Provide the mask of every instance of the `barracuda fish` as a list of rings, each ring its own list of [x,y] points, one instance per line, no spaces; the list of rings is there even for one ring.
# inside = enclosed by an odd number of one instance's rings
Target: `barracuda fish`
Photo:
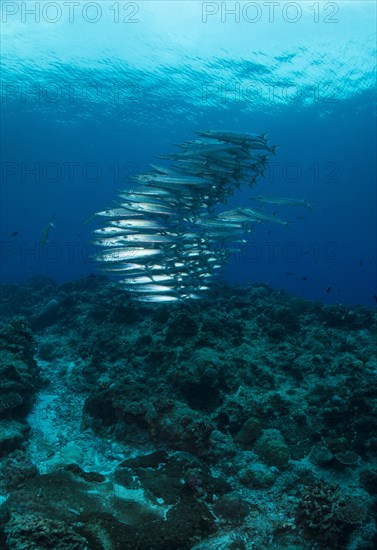
[[[174,146],[185,149],[196,147],[201,147],[210,145],[214,144],[215,145],[224,145],[224,142],[220,141],[216,139],[207,139],[206,141],[200,140],[191,140],[176,144],[173,144]]]
[[[175,165],[175,170],[177,174],[177,177],[181,177],[183,173],[183,175],[189,175],[198,177],[202,177],[206,174],[206,170],[205,162],[199,162],[181,161]]]
[[[235,147],[228,144],[224,144],[220,145],[211,145],[203,148],[197,147],[189,148],[185,149],[179,153],[175,153],[167,155],[162,155],[156,157],[158,158],[168,160],[183,160],[192,157],[193,155],[206,156],[212,156],[219,152],[231,151],[234,150],[235,152]]]
[[[122,284],[129,285],[148,284],[152,282],[156,283],[167,282],[175,282],[175,277],[170,275],[165,275],[152,274],[150,275],[141,275],[138,277],[129,278],[125,278],[122,280]]]
[[[90,243],[97,246],[114,247],[118,247],[123,244],[127,242],[126,237],[124,236],[115,236],[117,237],[110,238],[104,237],[97,240],[90,241],[92,242]]]
[[[241,153],[241,149],[237,145],[229,143],[224,143],[218,142],[220,143],[215,143],[204,146],[193,148],[193,151],[200,154],[201,156],[206,155],[212,155],[225,154],[238,156]]]
[[[174,296],[170,295],[155,295],[151,294],[153,295],[146,295],[139,297],[139,300],[142,301],[146,302],[163,303],[178,302],[183,300],[183,297]]]
[[[174,243],[174,240],[164,240],[154,235],[150,235],[149,238],[147,236],[142,240],[138,238],[132,240],[125,237],[120,240],[110,239],[105,239],[91,242],[95,245],[117,249],[124,248],[122,249],[139,247],[143,245],[148,246],[159,246],[168,245]]]
[[[206,228],[215,229],[226,231],[230,229],[241,229],[241,225],[236,222],[219,219],[215,219],[211,218],[213,219],[202,219],[197,223],[201,226]]]
[[[263,145],[266,149],[275,154],[277,146],[268,146],[267,138],[267,134],[253,134],[230,132],[206,131],[202,132],[198,132],[198,135],[227,142],[230,143],[237,144],[244,147],[250,147],[254,149],[258,149],[258,145]]]
[[[124,229],[113,227],[107,227],[103,228],[94,230],[94,233],[99,236],[103,237],[118,236],[124,235],[125,233]]]
[[[137,193],[130,193],[127,195],[123,194],[122,197],[126,202],[123,204],[127,204],[140,203],[145,202],[152,205],[163,205],[165,202],[175,196],[168,192],[167,192],[166,196],[159,196],[158,190],[155,190],[155,195],[148,194],[144,194],[141,192]]]
[[[155,249],[137,248],[133,247],[135,248],[127,249],[119,248],[115,250],[110,249],[106,249],[102,252],[101,257],[101,261],[117,262],[119,261],[126,262],[129,260],[137,259],[138,261],[155,256],[160,255],[163,251],[160,249]]]
[[[155,260],[153,258],[145,263],[122,263],[122,265],[126,267],[123,269],[127,277],[134,277],[147,276],[151,281],[154,276],[160,274],[164,274],[166,270],[166,266],[164,265],[154,264],[150,262]],[[113,268],[117,270],[121,272],[122,268],[121,266]],[[109,270],[113,271],[112,266],[106,266]],[[126,279],[122,279],[122,281]]]
[[[146,230],[150,229],[151,230],[164,230],[164,224],[160,223],[147,219],[143,218],[132,218],[131,216],[127,216],[127,218],[119,220],[113,221],[108,222],[115,227],[122,228],[128,228]]]
[[[194,179],[196,178],[187,178],[180,176],[181,177],[170,176],[166,176],[158,174],[149,174],[143,175],[136,176],[136,180],[143,183],[165,183],[169,184],[169,183],[177,185],[181,183],[182,184],[202,184],[202,180],[200,178]]]
[[[268,154],[262,153],[256,153],[256,152],[252,150],[248,150],[248,159],[251,161],[255,160],[254,161],[261,164],[267,164],[269,158]]]
[[[113,265],[105,264],[101,266],[101,271],[110,271],[116,273],[118,272],[127,274],[127,276],[132,275],[144,274],[146,266],[143,264],[138,264],[122,262],[120,265]]]
[[[207,231],[207,237],[210,243],[216,243],[225,239],[234,239],[238,236],[243,235],[245,231],[243,227],[239,227],[241,228],[237,231],[232,229],[233,230],[225,230],[221,231],[213,230]]]
[[[217,155],[216,157],[209,159],[207,163],[209,167],[216,167],[216,165],[221,167],[230,169],[235,170],[239,170],[249,168],[251,164],[246,160],[255,160],[255,157],[251,157],[247,159],[241,159],[233,157],[226,155]]]
[[[50,220],[46,226],[43,230],[40,237],[40,245],[45,246],[48,241],[49,234],[51,229],[56,227],[55,226],[55,214],[53,214]]]
[[[266,170],[271,153],[275,153],[277,147],[270,145],[266,134],[250,134],[220,131],[202,131],[198,139],[177,144],[178,152],[157,157],[172,162],[167,166],[153,164],[148,172],[130,177],[134,189],[120,190],[120,198],[115,207],[98,212],[95,216],[97,220],[105,221],[104,226],[95,230],[93,244],[101,248],[101,254],[96,255],[104,271],[117,277],[125,290],[135,299],[152,303],[174,302],[178,303],[200,298],[209,290],[211,281],[220,274],[231,253],[239,251],[256,225],[262,222],[289,223],[259,209],[235,208],[218,213],[218,207],[227,203],[230,197],[245,183],[253,187]],[[258,196],[254,199],[266,203],[308,207],[308,202],[295,199]]]
[[[128,204],[123,202],[122,205],[125,209],[125,215],[128,215],[129,211],[137,213],[147,213],[162,216],[168,216],[174,214],[174,212],[171,208],[159,206],[160,205],[149,203],[137,203],[132,202]]]
[[[289,226],[289,222],[280,219],[273,215],[269,215],[259,210],[243,209],[246,213],[248,211],[250,214],[250,218],[254,218],[260,221],[266,221],[274,223],[283,224],[281,225]]]
[[[310,203],[309,203],[304,199],[298,199],[279,197],[257,196],[253,196],[249,199],[255,200],[259,202],[271,204],[275,204],[287,206],[303,206],[307,208],[312,211],[312,207]]]
[[[208,130],[206,131],[201,131],[197,132],[198,135],[209,138],[223,141],[242,145],[250,141],[254,141],[256,140],[266,142],[267,140],[267,133],[259,134],[241,133],[229,131],[222,131]]]
[[[114,208],[116,209],[111,209],[99,212],[96,213],[96,216],[100,216],[113,218],[120,218],[124,217],[129,214],[128,213],[126,209],[122,208]]]
[[[151,164],[150,166],[158,173],[162,175],[169,175],[174,173],[174,170],[172,170],[169,168],[158,165]]]
[[[251,222],[259,222],[261,218],[254,217],[251,213],[246,211],[240,208],[240,209],[233,210],[220,213],[218,217],[221,219],[231,223],[240,223],[253,221]]]
[[[132,192],[128,193],[121,192],[119,193],[120,197],[127,199],[133,196],[133,195],[145,197],[150,198],[154,198],[160,200],[164,198],[164,197],[168,197],[175,196],[169,191],[164,191],[156,189],[142,188],[137,190],[137,192],[133,193]]]
[[[135,234],[128,235],[123,238],[121,242],[125,242],[134,244],[137,243],[163,243],[163,244],[175,242],[174,238],[167,235],[153,234],[142,234],[139,233]]]
[[[144,293],[149,293],[153,294],[158,293],[168,293],[174,291],[174,289],[168,286],[155,284],[150,282],[149,284],[141,285],[143,284],[131,286],[127,289],[131,291],[131,292]]]
[[[169,190],[177,195],[183,195],[186,197],[190,188],[194,188],[196,184],[192,183],[191,185],[187,183],[183,183],[161,182],[149,182],[147,185],[153,187],[164,190]],[[205,188],[205,184],[200,184],[203,190]],[[144,182],[143,185],[146,185]]]
[[[207,188],[208,186],[212,185],[212,182],[208,180],[203,180],[202,178],[188,177],[182,177],[182,175],[179,177],[170,177],[156,176],[148,180],[140,180],[144,183],[147,183],[152,186],[156,186],[167,187],[173,189],[175,189],[180,186],[199,187],[203,187]]]

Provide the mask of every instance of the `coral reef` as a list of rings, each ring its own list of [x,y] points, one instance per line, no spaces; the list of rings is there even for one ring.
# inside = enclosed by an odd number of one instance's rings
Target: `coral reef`
[[[9,548],[16,550],[38,550],[41,548],[48,548],[56,550],[66,550],[69,548],[72,550],[84,550],[86,546],[86,540],[67,526],[62,521],[46,518],[31,514],[22,514],[14,513],[7,525],[5,530],[6,536],[6,542]]]
[[[308,533],[310,537],[317,541],[319,548],[323,549],[332,548],[337,549],[344,548],[349,535],[356,526],[361,525],[365,522],[367,515],[367,511],[366,502],[361,499],[356,495],[347,495],[338,487],[330,483],[324,481],[320,481],[304,489],[297,511],[297,523],[303,527]]]
[[[39,369],[34,358],[35,349],[33,335],[26,317],[15,316],[0,326],[0,378],[1,382],[0,399],[0,456],[4,456],[21,445],[28,431],[28,426],[24,421],[32,406],[35,394],[40,387]]]
[[[376,312],[363,307],[327,306],[302,300],[263,285],[240,288],[218,284],[207,301],[183,305],[135,304],[114,284],[101,277],[90,277],[58,285],[42,277],[21,285],[6,285],[0,288],[1,414],[0,544],[7,550],[23,546],[26,534],[31,548],[50,548],[37,532],[50,532],[56,548],[127,549],[170,549],[220,550],[242,548],[281,550],[300,549],[372,550],[376,544],[377,408]]]

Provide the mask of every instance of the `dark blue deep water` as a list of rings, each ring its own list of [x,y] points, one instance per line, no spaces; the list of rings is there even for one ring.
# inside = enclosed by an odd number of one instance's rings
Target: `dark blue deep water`
[[[376,249],[375,4],[369,1],[312,4],[304,1],[279,4],[272,13],[270,3],[172,1],[108,2],[82,2],[73,11],[53,1],[46,10],[41,2],[2,2],[2,111],[1,134],[2,171],[1,184],[1,283],[21,282],[40,274],[62,282],[95,272],[91,244],[93,224],[89,218],[96,212],[112,205],[119,189],[133,187],[127,176],[147,170],[155,155],[174,151],[174,143],[195,139],[195,131],[214,129],[268,134],[270,142],[279,146],[254,194],[303,198],[312,204],[313,211],[300,207],[265,207],[291,222],[289,227],[262,223],[250,237],[242,253],[233,255],[224,275],[227,281],[238,283],[264,283],[302,297],[329,303],[374,305],[376,290]],[[251,190],[246,185],[230,200],[230,206],[249,206]],[[54,215],[54,222],[45,245],[41,245],[40,236]]]

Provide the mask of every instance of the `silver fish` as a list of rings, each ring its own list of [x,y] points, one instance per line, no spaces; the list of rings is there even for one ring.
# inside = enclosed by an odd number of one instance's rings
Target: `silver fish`
[[[197,132],[198,135],[209,138],[228,142],[242,145],[248,142],[256,140],[266,142],[267,138],[267,134],[257,134],[243,133],[228,131],[222,131],[209,130]]]
[[[271,204],[275,204],[287,206],[303,206],[312,211],[312,205],[304,199],[298,199],[282,197],[257,196],[253,196],[249,199],[255,200],[259,202]]]
[[[175,282],[175,277],[171,275],[163,274],[160,275],[156,274],[151,274],[149,275],[141,275],[137,277],[127,278],[122,279],[122,283],[127,285],[142,284],[147,284],[152,282],[156,283],[167,282]]]
[[[122,228],[130,228],[146,230],[147,229],[160,230],[164,230],[164,225],[161,223],[143,218],[136,218],[126,217],[128,218],[115,221],[112,221],[109,223],[115,227]]]
[[[94,230],[94,233],[99,236],[102,237],[121,236],[126,234],[125,230],[121,228],[113,227],[107,227],[103,228]]]
[[[111,209],[99,212],[96,213],[97,216],[109,217],[111,218],[115,217],[116,218],[120,218],[125,217],[128,213],[126,209],[122,208],[113,208],[115,209]]]
[[[118,261],[127,262],[130,260],[138,260],[138,261],[155,256],[159,255],[162,253],[161,249],[130,248],[132,249],[119,248],[115,250],[111,249],[105,249],[101,254],[100,259],[105,262],[120,262]]]
[[[159,293],[168,293],[174,290],[174,289],[168,286],[155,284],[156,283],[149,282],[151,283],[131,286],[128,289],[133,292],[142,293],[152,293],[150,294]]]
[[[176,153],[158,156],[174,163],[168,166],[152,165],[150,171],[129,178],[135,183],[133,189],[119,191],[120,198],[116,207],[101,211],[97,215],[97,219],[105,218],[105,226],[95,232],[94,244],[100,246],[103,252],[97,256],[106,271],[117,276],[121,284],[136,299],[153,303],[176,302],[199,298],[209,290],[209,284],[227,261],[232,251],[237,251],[246,241],[245,236],[252,231],[255,225],[264,221],[287,223],[262,211],[243,208],[237,208],[218,213],[217,206],[226,203],[231,195],[245,183],[253,186],[266,169],[269,156],[276,151],[269,143],[266,134],[249,134],[219,131],[199,132],[201,138],[177,144],[179,149]]]
[[[53,214],[50,220],[46,226],[43,230],[40,237],[40,244],[44,247],[48,241],[49,243],[48,239],[51,228],[55,228],[55,214]]]
[[[262,221],[267,221],[280,224],[287,226],[289,226],[289,222],[280,219],[273,215],[269,215],[261,211],[262,210],[243,209],[244,211],[248,211],[250,214],[250,218],[252,219],[256,219]]]
[[[177,302],[182,300],[183,299],[177,296],[167,295],[158,295],[151,294],[153,295],[145,295],[138,297],[139,301],[160,303],[164,303]]]

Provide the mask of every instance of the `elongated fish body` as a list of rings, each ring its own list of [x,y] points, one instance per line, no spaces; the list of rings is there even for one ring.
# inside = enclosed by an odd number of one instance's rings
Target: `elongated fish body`
[[[100,247],[101,252],[95,256],[101,262],[103,271],[116,277],[124,289],[136,300],[159,304],[174,302],[178,303],[198,299],[207,293],[214,278],[218,276],[231,254],[239,250],[246,241],[245,237],[252,231],[255,225],[264,222],[288,224],[283,220],[258,209],[234,208],[219,213],[219,206],[226,204],[231,196],[244,185],[254,186],[265,171],[272,153],[276,152],[276,147],[269,144],[266,134],[250,134],[221,131],[202,131],[198,139],[177,144],[178,149],[175,153],[157,156],[172,164],[152,165],[148,172],[131,177],[132,189],[121,190],[118,204],[113,208],[105,209],[95,215],[96,219],[104,222],[102,227],[95,230],[93,244]],[[307,206],[307,202],[296,199],[260,196],[255,198],[261,202],[296,206]]]
[[[269,215],[259,211],[254,210],[250,210],[250,218],[253,218],[258,220],[272,222],[272,223],[276,223],[288,226],[289,224],[286,220],[282,220],[273,215]]]
[[[165,176],[157,174],[158,175],[142,175],[138,177],[138,181],[145,183],[151,183],[149,182],[158,183],[171,183],[176,185],[183,184],[201,184],[203,183],[202,179],[198,178],[198,179],[180,176],[180,177]]]
[[[53,214],[49,222],[45,228],[43,230],[40,236],[40,243],[43,247],[44,246],[49,242],[48,239],[51,228],[55,228],[55,214]]]
[[[102,271],[114,273],[116,275],[120,275],[128,277],[132,276],[134,277],[139,276],[144,274],[145,266],[144,264],[131,264],[123,262],[117,264],[108,262],[110,263],[103,263],[100,268]]]
[[[173,144],[176,146],[180,148],[186,149],[196,147],[203,147],[208,146],[213,144],[216,145],[223,145],[223,142],[220,141],[216,139],[206,139],[206,141],[200,140],[194,140],[186,141],[180,144]]]
[[[142,230],[144,229],[163,230],[165,226],[161,223],[143,218],[138,218],[127,217],[127,218],[109,222],[115,227],[122,228],[132,228]]]
[[[125,236],[118,236],[110,238],[106,237],[105,237],[95,240],[93,240],[91,244],[99,246],[110,247],[118,247],[128,242]]]
[[[232,144],[220,142],[206,143],[201,142],[196,144],[188,145],[180,155],[182,158],[192,156],[193,153],[202,155],[205,154],[218,152],[223,151],[229,151],[233,150],[236,151],[237,147]]]
[[[275,204],[287,206],[303,206],[311,210],[313,209],[310,204],[304,199],[298,199],[279,197],[257,196],[249,198],[257,201],[270,204]]]
[[[115,208],[96,213],[97,216],[109,217],[112,218],[121,218],[127,215],[128,211],[124,208]]]
[[[182,295],[182,299],[186,300],[188,299],[193,300],[191,299],[198,300],[202,298],[202,296],[198,293],[187,293],[189,294],[184,294]]]
[[[164,204],[167,200],[171,199],[172,195],[168,192],[167,192],[165,197],[159,196],[159,192],[155,189],[155,196],[148,193],[144,194],[141,192],[135,193],[123,194],[122,197],[125,200],[120,204],[125,204],[140,203],[144,202],[148,204],[159,205]]]
[[[196,133],[199,135],[208,138],[224,141],[228,141],[233,140],[232,143],[241,143],[249,139],[255,139],[266,140],[267,134],[243,133],[230,131],[205,130],[207,131],[200,131]]]
[[[141,275],[137,277],[124,278],[122,281],[123,284],[128,285],[148,284],[152,282],[157,284],[158,283],[174,283],[175,277],[171,275],[165,274],[160,275],[156,274],[151,274],[149,275]]]
[[[125,216],[127,216],[129,211],[136,213],[148,213],[156,215],[166,216],[173,215],[175,211],[171,208],[165,207],[150,203],[136,203],[133,202],[128,204],[126,203],[122,203],[125,209]]]
[[[159,249],[134,248],[136,247],[130,249],[126,248],[119,248],[115,250],[110,249],[106,249],[102,252],[101,257],[102,261],[115,262],[128,262],[134,260],[138,260],[138,261],[155,256],[159,255],[163,252]]]
[[[104,227],[104,228],[93,230],[96,235],[96,236],[103,237],[107,237],[120,236],[125,235],[125,233],[124,229],[115,227]]]
[[[165,285],[161,285],[150,282],[147,284],[131,285],[128,289],[132,292],[143,293],[147,293],[154,294],[159,293],[166,294],[170,292],[168,291],[173,291],[174,289],[170,287]]]
[[[159,303],[167,303],[183,301],[181,300],[184,298],[176,296],[172,295],[159,295],[152,294],[150,295],[143,295],[138,298],[139,300],[144,302]]]
[[[120,192],[119,195],[121,197],[127,199],[131,197],[135,194],[139,196],[145,197],[152,198],[159,200],[160,200],[164,197],[170,197],[171,193],[168,191],[163,191],[155,189],[142,187],[144,188],[140,188],[136,191],[127,193],[123,192]]]
[[[174,243],[175,239],[166,235],[154,234],[146,234],[138,233],[136,234],[127,235],[122,242],[133,243],[131,244],[139,243],[143,243],[147,244],[152,243],[160,243],[164,244],[169,243]]]
[[[229,144],[223,144],[221,145],[214,145],[201,148],[199,147],[185,149],[178,153],[160,156],[158,157],[167,160],[182,160],[187,159],[195,155],[199,155],[203,157],[213,155],[221,151],[230,151],[235,148]]]
[[[160,166],[158,165],[151,164],[151,166],[154,170],[156,172],[162,175],[167,175],[172,174],[175,172],[169,168]]]
[[[92,244],[99,246],[117,249],[122,248],[133,248],[143,246],[153,246],[157,245],[166,246],[170,244],[174,245],[174,241],[172,239],[168,239],[164,240],[163,236],[156,235],[150,234],[152,235],[143,235],[143,238],[139,238],[139,235],[134,235],[138,238],[132,239],[128,238],[129,236],[122,237],[122,240],[110,239],[105,239],[94,241],[93,240]]]

